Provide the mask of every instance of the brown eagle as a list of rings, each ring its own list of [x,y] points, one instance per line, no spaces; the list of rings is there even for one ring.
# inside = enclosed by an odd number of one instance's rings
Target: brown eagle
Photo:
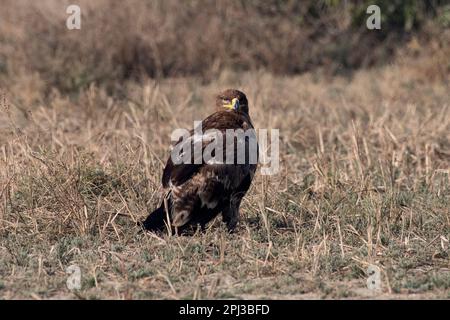
[[[200,143],[202,154],[201,160],[192,151],[188,163],[174,163],[172,154],[167,161],[162,178],[162,186],[168,190],[159,208],[152,212],[142,224],[145,229],[152,231],[162,230],[167,226],[171,226],[173,231],[182,231],[189,227],[200,227],[204,229],[207,224],[220,213],[230,232],[237,226],[241,201],[250,186],[257,167],[258,147],[255,134],[240,135],[235,132],[254,132],[250,117],[247,97],[243,92],[233,89],[228,89],[217,96],[216,101],[217,111],[209,116],[201,122],[201,128],[202,136],[195,136],[196,128],[190,131],[189,136],[179,140],[174,148],[183,144],[192,146],[191,150],[195,149],[194,143]],[[211,161],[205,161],[205,153],[212,145],[214,139],[224,139],[214,141],[223,147],[213,148]],[[205,134],[212,131],[219,134],[213,139],[211,134]]]

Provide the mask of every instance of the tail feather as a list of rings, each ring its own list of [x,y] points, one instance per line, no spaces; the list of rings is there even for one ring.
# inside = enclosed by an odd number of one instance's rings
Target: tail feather
[[[167,202],[168,209],[170,213],[172,205],[171,195],[169,192],[165,197],[160,206],[160,207],[155,210],[147,217],[145,221],[141,224],[144,229],[150,231],[160,231],[165,229],[168,224],[166,211],[165,208]]]
[[[151,213],[142,224],[142,225],[146,230],[151,231],[160,231],[164,229],[166,224],[167,216],[166,218],[166,213],[164,207],[164,202],[162,205]]]

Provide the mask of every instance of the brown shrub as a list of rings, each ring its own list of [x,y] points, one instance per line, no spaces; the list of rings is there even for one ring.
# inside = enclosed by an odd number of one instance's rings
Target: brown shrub
[[[355,27],[352,15],[358,6],[338,1],[326,2],[306,1],[300,3],[274,0],[266,2],[250,1],[151,1],[133,0],[121,2],[103,0],[93,1],[82,0],[78,1],[82,11],[82,30],[68,30],[65,25],[68,1],[49,0],[34,2],[23,0],[3,0],[0,15],[0,73],[7,74],[9,79],[23,73],[36,73],[49,85],[64,91],[75,91],[92,83],[110,83],[116,79],[139,78],[143,75],[153,77],[199,75],[207,79],[218,76],[223,69],[248,70],[263,68],[279,74],[293,74],[320,67],[331,73],[388,62],[398,43],[397,33],[393,33],[384,39],[375,33],[368,33],[364,25]]]

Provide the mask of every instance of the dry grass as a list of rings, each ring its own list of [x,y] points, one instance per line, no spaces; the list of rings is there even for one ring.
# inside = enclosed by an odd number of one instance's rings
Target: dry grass
[[[47,84],[44,89],[48,92],[54,87],[65,93],[84,89],[93,83],[114,87],[117,80],[167,77],[196,75],[211,80],[216,79],[224,68],[239,70],[258,70],[263,68],[277,74],[295,74],[321,67],[325,74],[348,73],[353,69],[387,63],[404,41],[414,35],[415,31],[402,36],[386,20],[383,30],[379,32],[368,32],[365,27],[366,9],[365,1],[325,1],[305,0],[300,2],[283,0],[253,1],[230,0],[220,1],[197,0],[193,1],[163,0],[130,0],[125,3],[108,0],[80,0],[76,2],[82,9],[82,30],[74,31],[65,28],[67,6],[73,2],[66,0],[41,0],[37,2],[26,0],[3,0],[0,15],[0,74],[5,73],[10,77],[31,73],[39,75]],[[398,25],[404,20],[401,1],[377,0],[391,9],[398,7]],[[420,7],[426,3],[436,9],[441,0],[413,1]],[[428,16],[423,13],[423,29],[428,33],[427,22]]]
[[[244,298],[362,297],[372,294],[365,289],[367,264],[376,264],[383,269],[383,288],[380,296],[403,296],[417,293],[421,297],[448,297],[450,282],[448,240],[450,236],[449,206],[450,118],[448,82],[421,81],[409,65],[398,64],[381,69],[359,72],[351,81],[343,78],[322,79],[310,74],[294,77],[277,77],[264,72],[240,74],[225,71],[215,83],[207,84],[187,79],[125,83],[121,90],[109,95],[103,88],[93,86],[71,98],[55,93],[43,96],[39,79],[30,77],[20,89],[9,87],[2,103],[0,177],[0,293],[3,298]],[[212,111],[213,93],[230,86],[244,89],[251,102],[251,115],[258,128],[279,128],[281,137],[281,173],[271,177],[258,176],[243,204],[241,224],[237,233],[230,236],[217,220],[207,232],[189,237],[158,236],[140,233],[135,224],[157,205],[161,194],[159,181],[171,131],[175,127],[191,127],[193,119],[200,119]],[[75,294],[67,290],[65,268],[77,263],[83,271],[83,289]],[[33,98],[26,114],[14,105],[14,99],[22,101],[23,95]]]
[[[243,35],[248,50],[239,50],[239,45],[230,42],[247,19],[239,19],[243,2],[233,0],[228,8],[192,1],[172,14],[179,1],[135,1],[127,8],[111,6],[110,11],[93,10],[111,5],[109,1],[79,2],[86,7],[82,34],[63,30],[65,16],[54,0],[39,1],[39,7],[28,1],[5,1],[0,14],[0,298],[153,298],[359,298],[363,297],[426,298],[449,298],[450,280],[449,244],[450,234],[450,150],[449,29],[441,30],[429,25],[422,34],[412,35],[388,66],[354,72],[352,77],[330,76],[329,66],[365,65],[367,48],[360,36],[344,41],[349,17],[331,9],[323,29],[308,22],[303,29],[294,29],[295,16],[258,6],[245,8],[252,16]],[[258,175],[243,202],[239,230],[230,236],[218,220],[204,233],[179,237],[142,233],[136,226],[161,200],[160,180],[173,128],[188,127],[213,111],[213,94],[232,86],[247,92],[252,119],[257,128],[280,128],[281,141],[281,173],[271,177]],[[66,288],[66,268],[74,263],[82,267],[82,289],[74,293]],[[367,265],[375,264],[382,269],[382,291],[372,292],[366,289]],[[313,71],[299,75],[279,75],[308,69]],[[384,53],[388,44],[373,50]],[[203,79],[186,77],[201,74]],[[280,16],[290,17],[280,24]],[[315,67],[325,65],[325,73]],[[255,71],[262,66],[270,71]],[[234,16],[236,23],[226,24]]]

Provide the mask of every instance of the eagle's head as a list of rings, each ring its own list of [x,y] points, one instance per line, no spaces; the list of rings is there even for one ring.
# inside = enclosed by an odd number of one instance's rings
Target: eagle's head
[[[246,95],[242,92],[238,90],[234,89],[228,89],[220,93],[216,98],[216,106],[221,110],[225,108],[232,111],[238,112],[242,112],[248,114],[248,101]]]

